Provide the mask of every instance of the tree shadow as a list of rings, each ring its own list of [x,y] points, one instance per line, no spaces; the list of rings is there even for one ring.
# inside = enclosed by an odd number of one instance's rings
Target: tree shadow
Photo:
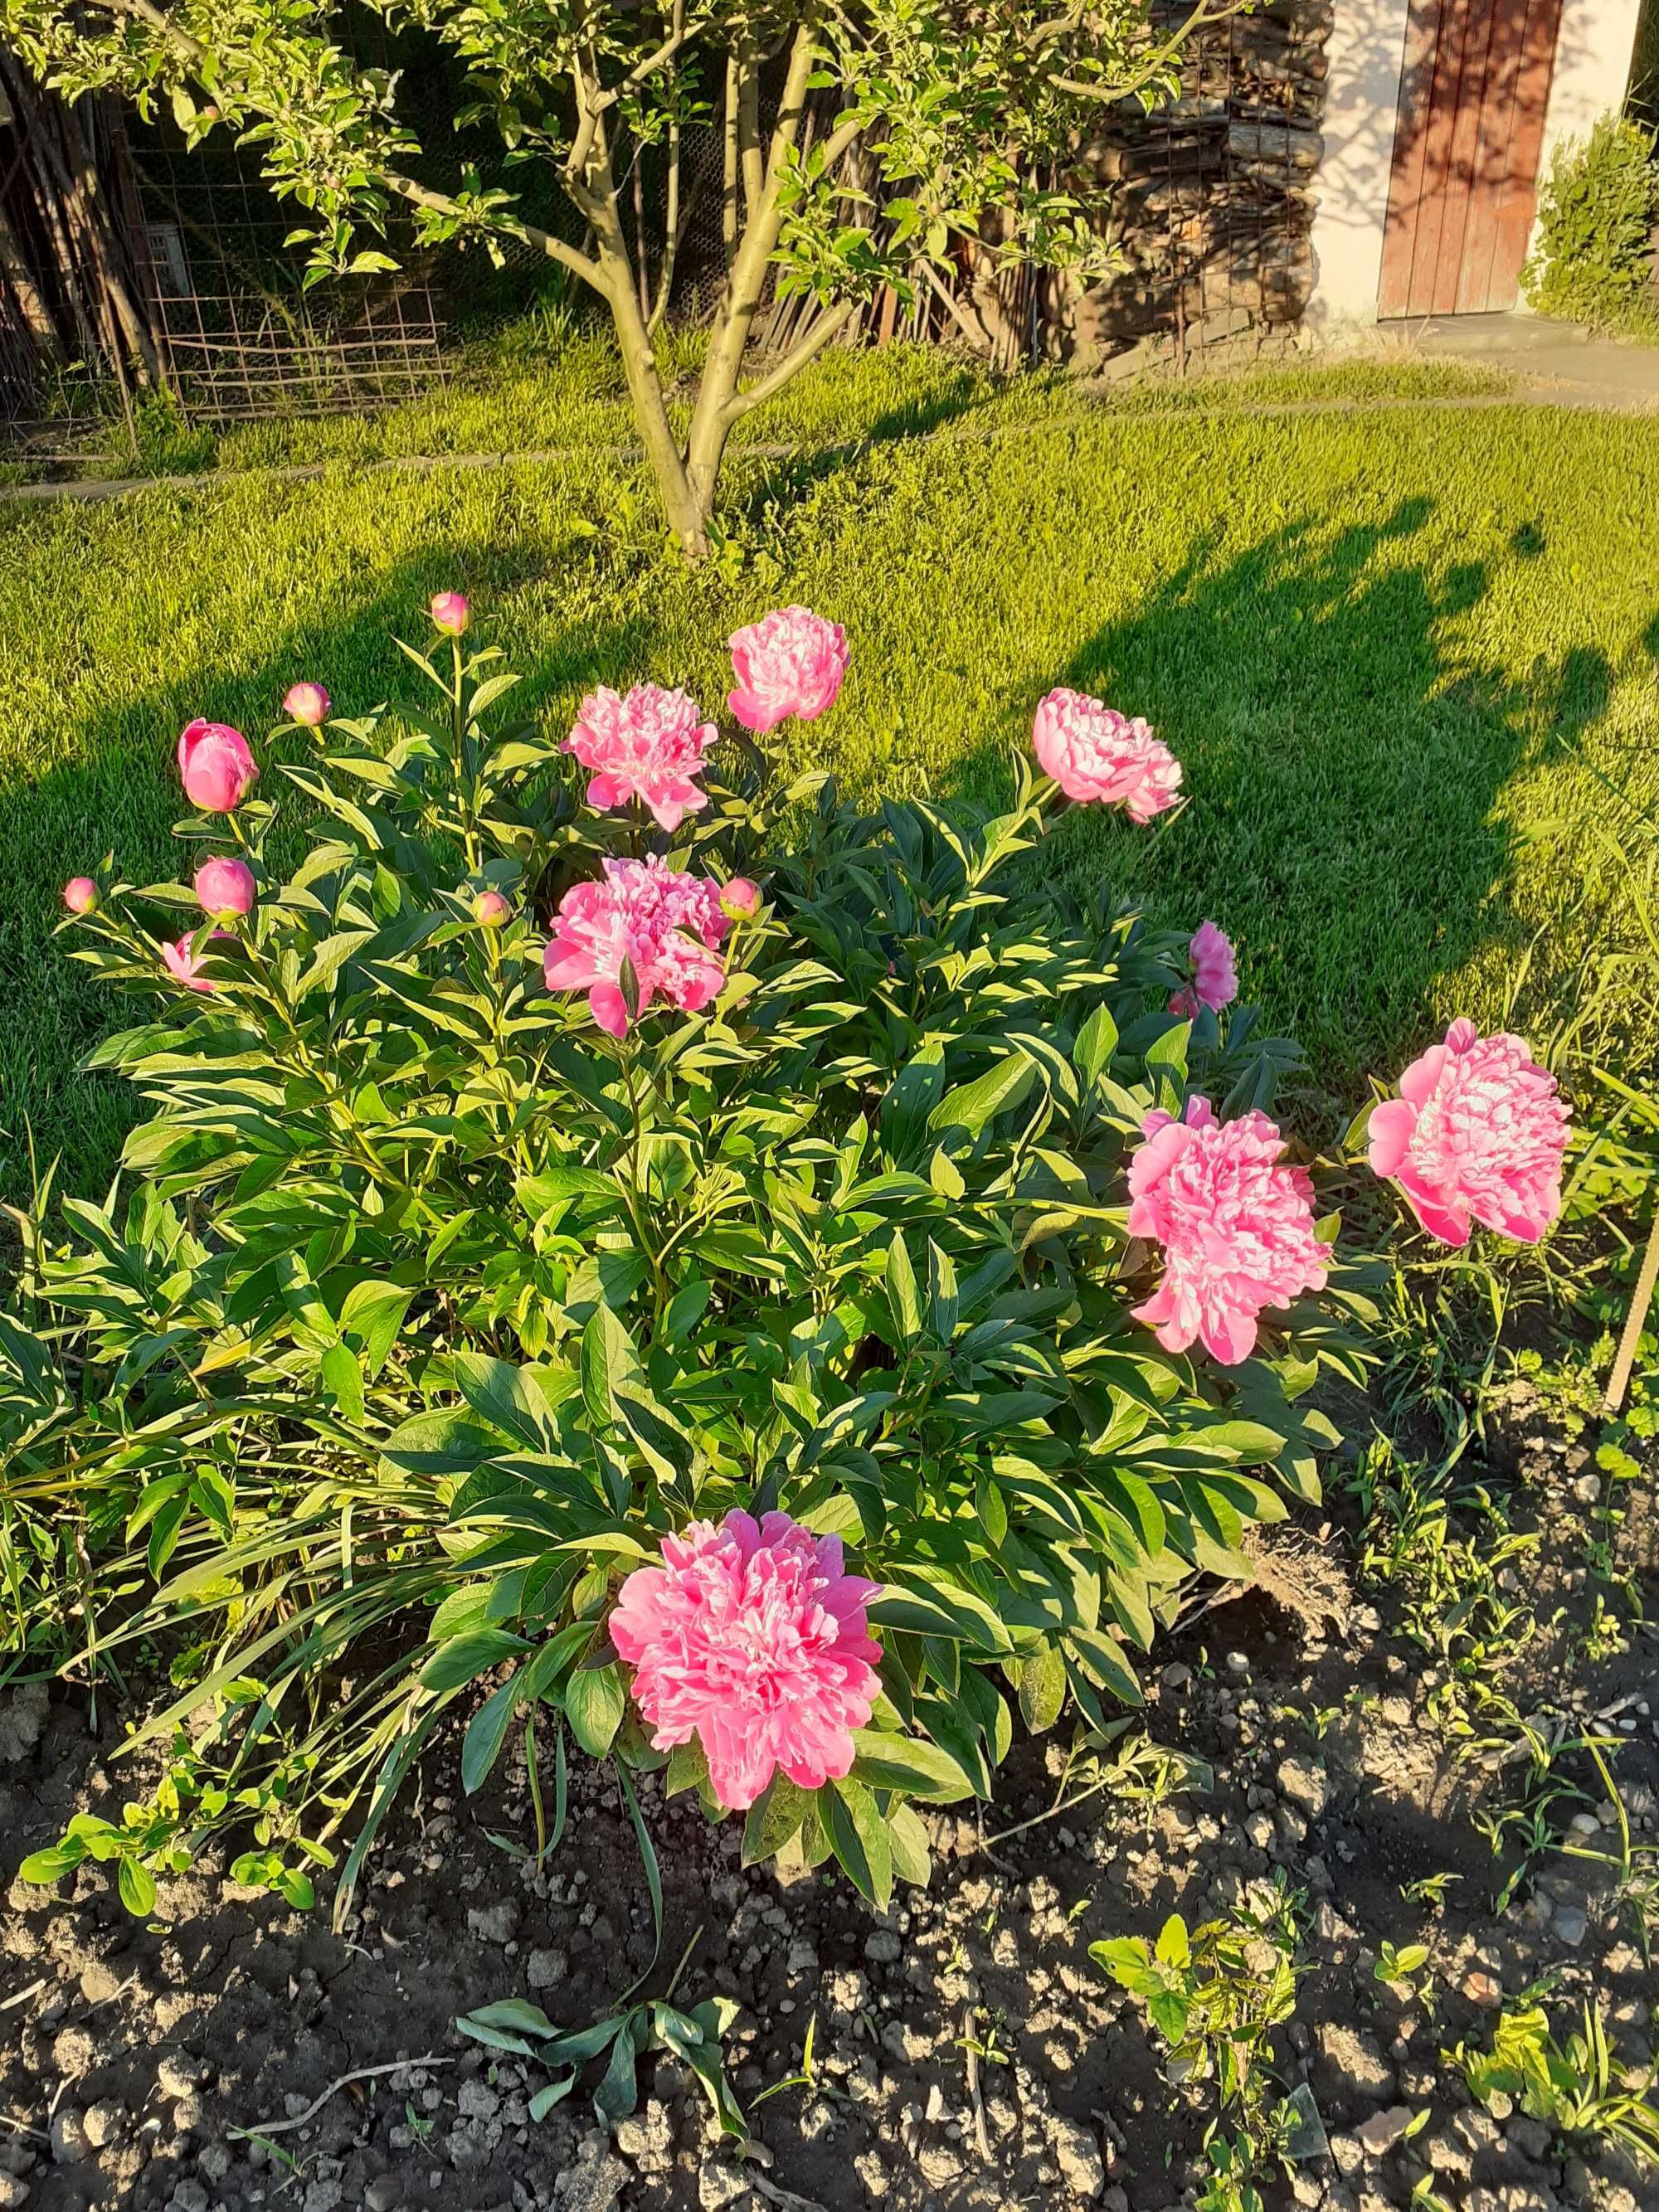
[[[918,395],[880,411],[848,434],[800,454],[768,454],[759,434],[754,445],[732,444],[729,456],[729,475],[721,491],[721,520],[752,531],[805,500],[812,490],[853,466],[869,450],[921,440],[949,425],[993,410],[1004,394],[964,373],[950,390]]]
[[[1299,1037],[1328,1085],[1357,1094],[1371,1072],[1391,1076],[1444,1019],[1436,985],[1482,951],[1519,952],[1531,930],[1512,908],[1513,834],[1497,805],[1504,783],[1548,744],[1589,726],[1607,711],[1613,672],[1599,649],[1578,646],[1522,673],[1483,662],[1458,644],[1459,623],[1492,588],[1488,564],[1414,556],[1435,503],[1426,495],[1402,500],[1382,522],[1334,526],[1300,519],[1230,553],[1219,526],[1204,532],[1167,580],[1093,632],[1059,680],[1150,720],[1183,763],[1187,807],[1147,830],[1099,809],[1080,810],[1063,825],[1054,854],[1069,880],[1091,887],[1103,874],[1164,922],[1188,928],[1212,917],[1238,942],[1245,994],[1262,1002],[1272,1025]],[[966,763],[962,781],[983,789],[988,760]]]

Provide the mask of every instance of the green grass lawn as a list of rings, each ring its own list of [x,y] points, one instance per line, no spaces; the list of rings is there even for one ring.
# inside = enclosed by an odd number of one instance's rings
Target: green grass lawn
[[[1218,920],[1239,942],[1245,990],[1308,1044],[1321,1080],[1345,1094],[1401,1061],[1452,1010],[1500,1018],[1519,954],[1544,930],[1533,991],[1618,926],[1618,867],[1608,846],[1659,802],[1659,422],[1505,404],[1468,410],[1396,403],[1468,388],[1453,372],[1393,368],[1261,381],[1102,407],[1042,380],[1000,394],[963,369],[901,350],[834,362],[756,430],[771,443],[868,438],[853,454],[741,459],[732,481],[732,550],[720,574],[665,564],[653,506],[628,459],[601,449],[625,432],[601,377],[586,398],[564,370],[532,426],[501,396],[461,392],[362,432],[288,425],[242,437],[240,473],[189,493],[165,487],[100,506],[0,509],[0,974],[9,1006],[0,1048],[7,1183],[19,1187],[24,1128],[76,1185],[106,1172],[129,1108],[120,1087],[75,1072],[87,1042],[123,1011],[91,993],[52,937],[62,880],[112,851],[129,880],[168,874],[176,731],[198,713],[264,736],[289,680],[316,676],[347,712],[400,690],[394,630],[418,638],[434,589],[465,589],[556,729],[588,685],[650,675],[720,699],[729,630],[782,599],[800,599],[847,623],[854,668],[836,714],[787,738],[793,762],[829,764],[861,793],[921,784],[987,799],[1005,787],[1037,699],[1054,682],[1076,684],[1153,721],[1185,763],[1192,805],[1153,831],[1080,812],[1059,842],[1069,868],[1108,875],[1167,921]],[[300,483],[246,472],[350,434],[359,452],[586,443],[568,461],[420,474],[339,467]],[[1632,993],[1632,1051],[1653,1038],[1653,989]],[[1333,395],[1357,401],[1352,412],[1291,410]]]

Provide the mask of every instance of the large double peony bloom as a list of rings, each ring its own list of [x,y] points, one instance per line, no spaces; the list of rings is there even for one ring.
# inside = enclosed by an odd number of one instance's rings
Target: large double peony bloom
[[[1560,1212],[1562,1168],[1571,1116],[1553,1075],[1533,1060],[1523,1040],[1508,1032],[1481,1038],[1471,1020],[1454,1020],[1444,1037],[1406,1069],[1400,1080],[1401,1097],[1377,1104],[1369,1121],[1369,1160],[1376,1175],[1397,1183],[1425,1231],[1451,1244],[1467,1244],[1474,1220],[1519,1242],[1537,1242]]]
[[[593,1019],[609,1034],[620,1038],[630,1025],[622,981],[623,962],[630,963],[637,988],[637,1012],[642,1015],[657,998],[682,1011],[697,1011],[714,1000],[724,981],[725,965],[717,951],[732,923],[721,909],[719,885],[673,869],[659,855],[643,859],[605,859],[602,881],[576,884],[561,900],[553,935],[544,955],[544,980],[550,991],[586,990]]]
[[[1057,686],[1039,704],[1033,725],[1033,749],[1040,765],[1073,800],[1122,805],[1133,821],[1143,824],[1176,803],[1182,780],[1182,767],[1143,719],[1128,718],[1094,697]]]
[[[753,733],[764,734],[788,718],[811,721],[824,714],[839,696],[851,657],[843,628],[801,606],[780,609],[735,633],[729,641],[736,684],[726,702],[734,717]]]
[[[1267,1308],[1287,1308],[1303,1291],[1323,1289],[1329,1253],[1315,1234],[1310,1176],[1283,1162],[1284,1141],[1277,1125],[1257,1110],[1222,1124],[1205,1097],[1188,1099],[1182,1121],[1156,1109],[1142,1123],[1146,1140],[1128,1163],[1129,1234],[1157,1242],[1164,1255],[1164,1278],[1152,1297],[1133,1310],[1169,1351],[1181,1352],[1198,1340],[1224,1364],[1242,1363],[1255,1347],[1260,1314]]]
[[[672,834],[686,815],[706,807],[708,797],[696,780],[705,771],[705,754],[718,733],[685,692],[641,683],[622,696],[605,686],[584,697],[576,723],[562,747],[591,771],[587,803],[599,811],[621,808],[637,798],[647,806],[661,830]]]
[[[866,1605],[879,1586],[844,1571],[839,1536],[816,1536],[778,1510],[760,1520],[735,1510],[719,1525],[697,1522],[663,1542],[663,1568],[641,1568],[628,1577],[608,1626],[617,1654],[634,1669],[633,1694],[659,1750],[701,1741],[714,1795],[729,1809],[751,1806],[779,1768],[804,1790],[848,1774],[854,1760],[853,1735],[868,1723],[878,1686],[874,1667],[881,1648],[868,1638]]]

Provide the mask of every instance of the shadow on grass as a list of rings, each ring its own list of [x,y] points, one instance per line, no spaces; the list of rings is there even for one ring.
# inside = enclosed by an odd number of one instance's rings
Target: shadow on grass
[[[989,713],[970,732],[951,704],[950,671],[912,659],[917,727],[935,732],[934,785],[983,798],[1006,788],[1009,745],[1025,744],[1036,698],[1060,680],[1150,719],[1183,763],[1189,805],[1147,831],[1097,809],[1076,809],[1048,854],[1080,887],[1106,876],[1164,922],[1189,927],[1213,917],[1238,943],[1245,994],[1263,1002],[1272,1026],[1300,1037],[1324,1084],[1352,1096],[1371,1072],[1391,1078],[1443,1017],[1441,980],[1486,951],[1519,951],[1531,929],[1514,904],[1516,854],[1498,801],[1517,769],[1595,726],[1607,711],[1613,672],[1599,648],[1579,645],[1523,667],[1492,664],[1468,648],[1467,617],[1492,588],[1495,573],[1430,536],[1434,501],[1420,495],[1365,526],[1299,519],[1238,544],[1218,528],[1187,533],[1184,556],[1133,599],[1063,617],[1046,644],[1012,605],[963,678]],[[50,939],[62,879],[113,851],[129,880],[169,874],[168,827],[178,810],[170,739],[188,713],[205,711],[263,738],[289,681],[320,675],[345,710],[410,696],[413,680],[391,639],[425,635],[425,601],[453,579],[452,555],[434,544],[386,571],[366,572],[274,635],[113,705],[75,733],[74,762],[0,793],[0,982],[16,1016],[0,1032],[1,1182],[13,1195],[27,1186],[22,1133],[30,1123],[64,1151],[64,1183],[82,1190],[101,1182],[136,1104],[125,1085],[74,1072],[88,1045],[114,1024],[143,1018],[142,1005],[113,1005]],[[682,680],[659,657],[677,629],[723,630],[725,609],[672,581],[645,589],[582,550],[577,617],[549,602],[573,552],[532,519],[470,549],[465,577],[523,674],[522,712],[599,681]],[[987,550],[965,538],[925,585],[945,596]],[[845,764],[851,731],[812,732],[814,757]],[[808,546],[802,572],[777,578],[777,599],[812,594]],[[908,676],[897,666],[860,672],[877,697]],[[1083,641],[1054,666],[1054,637]]]
[[[1504,785],[1526,763],[1594,726],[1607,711],[1614,672],[1599,648],[1579,646],[1522,672],[1475,658],[1458,644],[1459,620],[1478,606],[1494,582],[1485,564],[1411,557],[1434,504],[1426,495],[1404,500],[1382,523],[1333,528],[1299,520],[1231,554],[1212,529],[1144,600],[1094,632],[1057,679],[1149,720],[1183,763],[1187,807],[1147,830],[1099,809],[1078,810],[1051,851],[1068,879],[1091,884],[1103,874],[1171,926],[1215,919],[1238,943],[1245,995],[1262,1000],[1273,1027],[1298,1036],[1328,1086],[1359,1094],[1370,1073],[1391,1077],[1440,1025],[1436,985],[1488,947],[1518,955],[1533,931],[1510,903],[1516,853],[1498,803]],[[994,771],[983,754],[964,764],[961,782],[982,789]],[[1011,721],[1030,704],[1009,701]]]
[[[754,446],[734,442],[730,448],[731,476],[723,488],[720,520],[726,527],[753,532],[784,518],[816,488],[854,465],[866,451],[919,440],[963,418],[991,410],[1003,395],[965,376],[950,391],[920,395],[884,410],[846,434],[834,437],[813,452],[784,457],[763,452],[767,439],[758,436]],[[761,471],[751,482],[743,482],[744,462]]]

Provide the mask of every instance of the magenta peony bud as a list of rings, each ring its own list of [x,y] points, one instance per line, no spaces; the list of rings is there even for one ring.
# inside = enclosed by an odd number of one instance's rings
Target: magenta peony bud
[[[469,603],[462,594],[453,591],[436,593],[430,602],[431,618],[439,629],[458,638],[468,627],[471,613]]]
[[[251,870],[242,860],[234,857],[215,857],[205,861],[195,874],[194,889],[205,913],[215,919],[222,920],[247,915],[256,902],[256,883]]]
[[[720,896],[722,912],[732,917],[751,917],[760,903],[760,891],[752,879],[739,876],[729,879],[721,888]]]
[[[178,756],[179,771],[186,795],[197,807],[206,812],[231,813],[241,804],[259,773],[246,739],[235,728],[198,719],[186,725],[179,739]]]
[[[283,707],[294,722],[313,728],[319,726],[327,720],[331,704],[330,696],[325,689],[314,682],[302,681],[293,684],[285,695]]]
[[[98,887],[92,878],[83,876],[78,876],[67,882],[63,893],[64,904],[72,913],[78,915],[89,915],[97,909],[100,900]]]
[[[492,929],[501,927],[511,919],[513,909],[509,902],[500,891],[486,889],[478,895],[475,907],[475,917],[481,927]]]

